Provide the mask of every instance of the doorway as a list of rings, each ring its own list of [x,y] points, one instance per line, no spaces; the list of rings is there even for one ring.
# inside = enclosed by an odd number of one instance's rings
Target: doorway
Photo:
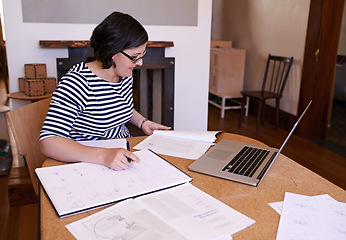
[[[313,103],[309,111],[301,123],[297,130],[297,134],[306,138],[311,139],[324,140],[326,136],[331,107],[331,102],[333,98],[333,92],[335,72],[336,61],[342,21],[344,4],[344,0],[337,0],[333,1],[323,0],[311,0],[304,56],[304,61],[302,75],[298,113],[303,110],[308,102],[312,99]]]
[[[298,127],[296,133],[301,136],[311,140],[333,151],[345,156],[345,145],[342,144],[345,138],[345,134],[341,135],[344,128],[346,119],[345,114],[345,107],[344,103],[336,100],[334,96],[335,91],[334,87],[337,67],[337,60],[345,0],[337,0],[333,1],[323,0],[311,0],[305,49],[298,111],[302,111],[307,102],[313,99],[313,104],[303,120]]]
[[[331,100],[329,119],[326,131],[326,136],[324,140],[316,142],[325,147],[346,157],[346,55],[340,47],[344,45],[346,49],[346,42],[340,43],[339,48],[335,70],[335,77],[333,90],[332,101]],[[346,37],[345,39],[340,38],[340,41],[346,41]],[[345,13],[344,16],[345,19]]]

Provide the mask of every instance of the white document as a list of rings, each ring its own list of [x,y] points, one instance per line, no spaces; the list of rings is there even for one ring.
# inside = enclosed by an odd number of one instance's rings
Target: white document
[[[76,141],[79,143],[86,146],[96,147],[109,148],[127,148],[127,140],[125,139],[109,139],[107,140],[99,140],[81,141]]]
[[[282,200],[281,202],[277,202],[269,203],[267,204],[274,209],[280,216],[282,212],[283,204],[284,203]]]
[[[131,235],[131,239],[190,239],[209,240],[213,239],[222,240],[231,239],[231,235],[255,223],[255,221],[238,212],[190,184],[183,184],[183,185],[139,197],[133,200],[126,200],[88,217],[70,224],[66,226],[71,233],[78,239],[85,239],[85,235],[90,239],[98,239],[94,230],[102,229],[102,232],[109,234],[107,239],[128,239],[122,237]],[[126,221],[127,225],[136,227],[126,229],[120,224],[114,222],[120,222],[119,218]]]
[[[219,131],[173,131],[155,130],[154,133],[138,144],[133,148],[137,150],[150,149],[157,153],[166,155],[171,156],[184,158],[196,160],[197,159],[204,154],[213,143],[216,139],[216,135]]]
[[[186,239],[142,206],[135,203],[133,199],[129,199],[121,202],[98,213],[97,213],[65,226],[73,235],[78,240],[120,239],[153,240],[153,239],[162,240],[166,239],[169,240],[186,240]]]
[[[323,196],[319,196],[313,197],[290,193],[285,193],[284,203],[278,229],[277,240],[308,239],[318,240],[327,239],[346,239],[346,204],[338,202],[329,197]]]
[[[285,201],[282,201],[278,202],[268,203],[268,205],[274,209],[279,215],[281,215],[284,202]],[[312,196],[312,198],[318,198],[331,201],[335,201],[334,199],[327,194],[323,194],[323,195]]]
[[[35,172],[38,177],[41,184],[46,192],[59,216],[60,217],[121,200],[181,184],[192,180],[190,177],[174,166],[154,153],[148,150],[134,152],[141,159],[141,163],[135,163],[127,169],[122,171],[116,171],[99,164],[83,163],[68,164],[59,166],[41,168],[37,168]]]

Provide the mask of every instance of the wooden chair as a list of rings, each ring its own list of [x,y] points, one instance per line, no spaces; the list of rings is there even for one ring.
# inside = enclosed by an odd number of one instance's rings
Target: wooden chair
[[[36,168],[41,167],[43,162],[47,157],[42,154],[40,150],[39,143],[39,139],[40,131],[49,108],[50,98],[41,100],[16,109],[10,111],[6,113],[7,120],[9,128],[13,135],[16,143],[19,154],[23,155],[26,161],[30,176],[33,187],[38,196],[38,181],[36,177],[34,172]]]
[[[278,128],[278,122],[280,105],[280,101],[288,76],[293,61],[293,57],[289,57],[275,56],[269,54],[268,57],[264,77],[262,85],[262,89],[258,91],[241,91],[243,98],[241,106],[241,110],[239,122],[239,127],[241,127],[242,119],[243,114],[244,116],[244,107],[247,99],[254,100],[258,102],[258,106],[256,128],[256,134],[258,134],[259,123],[261,118],[264,124],[264,113],[265,101],[268,99],[275,99],[276,103],[276,128]]]

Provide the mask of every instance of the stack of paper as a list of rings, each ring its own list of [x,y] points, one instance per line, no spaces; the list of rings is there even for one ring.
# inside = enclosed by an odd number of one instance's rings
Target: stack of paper
[[[328,195],[321,195],[313,197],[290,193],[285,194],[284,202],[275,203],[269,204],[280,213],[280,204],[282,207],[281,215],[276,240],[301,239],[312,239],[316,240],[321,239],[331,239],[335,240],[340,239],[346,239],[346,203],[338,202]]]
[[[128,199],[95,214],[70,224],[65,227],[78,239],[121,239],[136,239],[140,240],[149,239],[160,239],[171,240],[190,239],[209,240],[213,239],[222,240],[231,239],[231,235],[255,223],[255,221],[238,212],[190,184],[183,184],[183,185],[133,199]]]
[[[216,135],[219,131],[177,131],[155,130],[153,134],[144,140],[134,147],[134,149],[139,150],[150,149],[159,154],[162,154],[170,156],[178,157],[195,160],[205,153],[211,145],[213,145],[216,139]]]

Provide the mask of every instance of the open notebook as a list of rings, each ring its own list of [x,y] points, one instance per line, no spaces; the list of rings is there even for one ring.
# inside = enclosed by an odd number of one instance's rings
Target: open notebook
[[[211,149],[189,166],[189,170],[206,174],[230,180],[255,186],[259,184],[275,159],[282,150],[311,104],[311,100],[293,127],[283,143],[279,149],[262,146],[224,139],[219,142]]]
[[[192,181],[192,178],[161,157],[149,150],[143,150],[134,153],[142,160],[139,164],[135,163],[130,167],[124,171],[116,171],[102,165],[87,163],[79,163],[69,164],[51,167],[37,168],[35,171],[40,183],[47,194],[55,209],[59,217],[63,217],[72,214],[119,201],[179,185]]]

